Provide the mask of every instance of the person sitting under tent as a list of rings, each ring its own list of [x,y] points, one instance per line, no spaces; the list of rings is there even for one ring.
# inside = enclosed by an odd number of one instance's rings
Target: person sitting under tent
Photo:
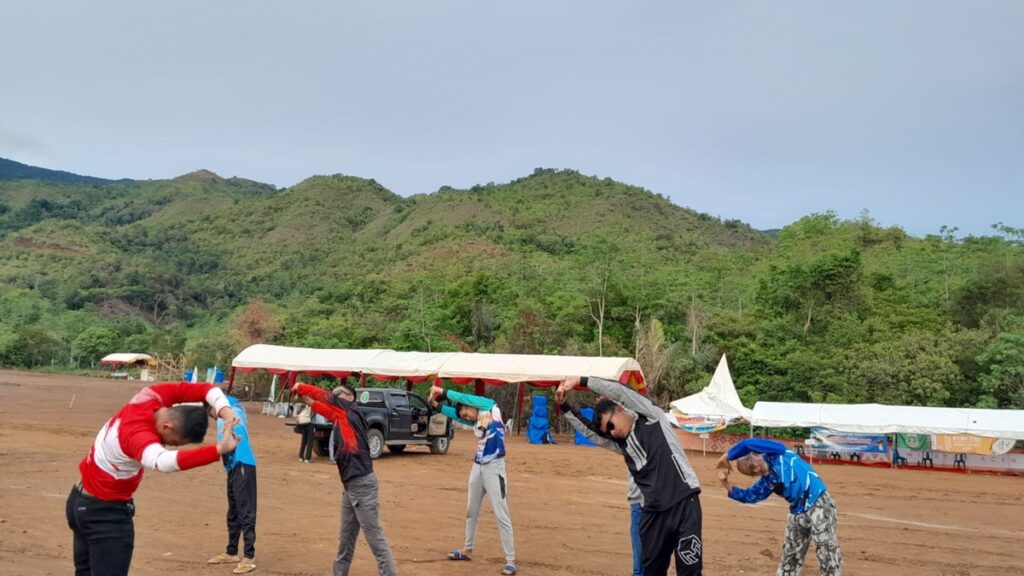
[[[622,455],[622,450],[617,443],[602,436],[593,421],[583,410],[579,410],[565,399],[563,394],[562,401],[555,405],[574,429],[593,445],[597,445]],[[631,475],[627,475],[628,485],[627,499],[631,510],[631,525],[630,529],[633,558],[633,576],[643,576],[642,551],[639,529],[643,504],[643,496],[633,479]],[[585,409],[592,414],[593,410]]]
[[[464,548],[453,550],[447,557],[451,560],[471,560],[479,516],[484,496],[489,495],[498,525],[506,560],[501,573],[505,576],[511,576],[517,573],[513,532],[508,506],[507,477],[505,466],[505,428],[498,405],[492,399],[431,386],[429,400],[432,406],[440,406],[441,412],[450,418],[464,425],[472,427],[478,439],[478,445],[470,475]]]
[[[623,454],[627,468],[643,496],[640,526],[643,572],[648,576],[666,575],[674,557],[676,576],[699,576],[702,572],[702,512],[699,499],[700,486],[673,426],[664,411],[653,404],[648,398],[620,383],[594,377],[586,378],[574,377],[563,380],[556,392],[556,403],[563,403],[568,392],[580,386],[588,386],[593,392],[606,397],[595,406],[596,433],[616,444]]]
[[[774,493],[786,499],[790,506],[782,556],[776,576],[799,576],[811,539],[816,543],[816,552],[821,576],[840,576],[842,559],[838,540],[836,505],[822,480],[810,465],[777,441],[751,438],[740,441],[721,457],[717,464],[719,480],[728,493],[729,498],[745,503],[753,504],[764,500]],[[731,461],[736,461],[739,472],[759,479],[745,490],[732,485],[728,478],[732,468]]]
[[[533,395],[531,403],[531,416],[528,420],[527,431],[527,435],[529,443],[534,444],[554,444],[555,442],[551,432],[547,411],[547,397],[540,395]]]

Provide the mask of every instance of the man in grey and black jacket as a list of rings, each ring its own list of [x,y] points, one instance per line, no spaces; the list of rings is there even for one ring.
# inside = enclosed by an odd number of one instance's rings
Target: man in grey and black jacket
[[[628,487],[627,500],[630,506],[631,514],[631,522],[630,529],[633,559],[633,576],[643,576],[642,561],[642,552],[639,528],[643,505],[643,496],[633,479],[631,475],[627,475]],[[569,402],[564,401],[558,404],[558,408],[573,428],[593,443],[604,448],[620,454],[624,453],[617,443],[600,435],[594,422]]]
[[[702,572],[701,509],[699,499],[700,488],[698,480],[683,450],[674,428],[663,411],[644,396],[617,382],[594,378],[573,377],[563,381],[556,393],[556,403],[563,404],[568,392],[582,385],[605,398],[597,403],[593,422],[597,434],[615,443],[623,455],[631,477],[643,495],[644,502],[640,526],[643,571],[646,576],[659,576],[667,574],[671,559],[674,555],[677,576],[699,576]]]

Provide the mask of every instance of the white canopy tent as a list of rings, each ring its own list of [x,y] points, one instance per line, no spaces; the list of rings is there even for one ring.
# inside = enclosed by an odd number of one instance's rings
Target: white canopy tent
[[[431,376],[452,380],[460,384],[479,381],[494,385],[509,383],[529,383],[542,386],[551,386],[568,376],[593,376],[629,384],[636,389],[644,388],[644,379],[640,365],[633,358],[498,354],[401,352],[380,349],[358,350],[299,348],[258,344],[244,349],[232,362],[232,372],[236,369],[247,372],[262,369],[277,374],[291,373],[322,374],[344,377],[354,374],[366,375],[381,379],[405,378],[411,381],[422,381]]]
[[[99,363],[101,364],[108,364],[116,368],[117,366],[126,365],[143,364],[153,366],[157,365],[157,360],[150,355],[139,353],[113,353],[103,357]]]
[[[753,411],[743,406],[736,390],[729,371],[726,356],[723,355],[709,384],[703,389],[695,394],[671,402],[672,409],[685,416],[718,419],[729,422],[741,419],[749,421],[752,417]]]
[[[759,402],[754,407],[751,422],[752,426],[771,427],[823,427],[842,432],[857,433],[950,434],[968,434],[985,437],[1024,440],[1024,410],[996,410],[990,409],[893,406],[877,404],[862,404],[848,405],[826,404]]]
[[[557,385],[563,378],[574,376],[592,376],[620,382],[642,392],[646,387],[640,365],[633,358],[461,353],[400,352],[386,349],[352,350],[298,348],[259,344],[246,348],[233,360],[229,376],[229,390],[233,387],[235,371],[250,372],[261,369],[277,375],[287,375],[284,385],[289,386],[300,373],[312,376],[328,375],[341,378],[357,375],[363,383],[367,376],[380,380],[407,379],[407,389],[412,390],[412,382],[421,382],[436,378],[449,380],[457,384],[475,383],[477,394],[483,394],[484,385],[519,384],[515,415],[521,414],[526,384],[545,387]]]

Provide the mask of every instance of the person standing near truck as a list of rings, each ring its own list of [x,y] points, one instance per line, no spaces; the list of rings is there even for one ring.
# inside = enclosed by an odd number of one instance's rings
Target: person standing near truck
[[[341,525],[339,533],[339,546],[333,566],[333,576],[348,576],[354,555],[356,541],[361,528],[375,557],[380,576],[395,576],[397,571],[391,549],[384,535],[380,520],[378,482],[373,470],[367,438],[368,427],[355,402],[354,390],[345,384],[340,385],[332,393],[315,386],[298,382],[292,389],[314,412],[330,420],[338,432],[339,443],[334,456],[344,489],[341,504]]]
[[[464,425],[472,427],[478,439],[478,446],[469,478],[466,523],[466,536],[463,548],[455,550],[448,555],[449,560],[466,561],[471,560],[480,512],[484,496],[489,496],[497,521],[506,560],[501,573],[505,576],[513,576],[517,573],[513,532],[508,506],[507,479],[505,467],[505,432],[500,411],[495,402],[491,399],[432,386],[430,391],[429,402],[434,406],[441,406],[441,412],[450,418]]]
[[[312,421],[312,417],[311,408],[307,405],[303,405],[296,416],[296,429],[301,435],[301,439],[299,453],[299,458],[300,462],[311,463],[311,459],[313,447],[315,440],[315,426]]]

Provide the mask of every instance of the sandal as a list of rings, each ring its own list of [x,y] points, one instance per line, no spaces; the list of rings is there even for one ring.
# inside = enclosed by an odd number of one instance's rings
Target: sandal
[[[449,560],[458,561],[469,561],[473,559],[464,553],[461,549],[457,549],[447,555]]]
[[[506,564],[503,568],[501,574],[504,576],[515,576],[517,573],[517,569],[515,565],[511,564]]]
[[[252,571],[256,569],[256,565],[250,561],[242,561],[231,571],[235,574],[244,574]]]
[[[240,557],[236,556],[232,557],[225,554],[218,554],[208,560],[208,564],[215,564],[236,563],[241,561]]]

